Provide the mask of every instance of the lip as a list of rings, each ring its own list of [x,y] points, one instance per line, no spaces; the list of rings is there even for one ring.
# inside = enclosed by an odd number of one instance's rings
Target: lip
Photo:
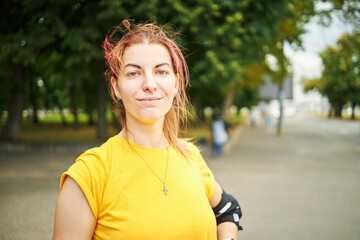
[[[156,97],[145,97],[147,98],[142,98],[138,99],[139,101],[144,102],[154,102],[159,100],[162,98]]]

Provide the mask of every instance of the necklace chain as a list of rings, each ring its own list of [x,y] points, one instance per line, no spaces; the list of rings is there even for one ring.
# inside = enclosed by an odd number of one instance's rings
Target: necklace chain
[[[164,187],[162,191],[164,191],[164,194],[167,195],[167,191],[168,191],[166,187],[166,181],[168,165],[169,157],[169,151],[170,145],[169,148],[167,150],[167,158],[165,172],[164,176],[164,180],[162,180],[160,176],[156,173],[147,161],[138,153],[134,147],[130,144],[132,148],[139,157],[145,162],[148,167],[159,180],[163,183],[163,187]]]

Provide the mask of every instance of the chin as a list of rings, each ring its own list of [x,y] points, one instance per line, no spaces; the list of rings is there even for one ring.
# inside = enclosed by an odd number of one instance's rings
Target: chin
[[[163,120],[165,118],[165,114],[161,114],[157,113],[158,114],[143,114],[136,119],[140,120],[140,121],[148,124],[150,123],[154,123],[160,120]]]
[[[140,122],[147,124],[150,124],[155,123],[159,121],[163,121],[165,117],[165,116],[169,111],[171,106],[168,108],[156,108],[148,109],[150,108],[144,109],[142,109],[135,112],[130,113],[131,118],[132,118],[137,121]]]

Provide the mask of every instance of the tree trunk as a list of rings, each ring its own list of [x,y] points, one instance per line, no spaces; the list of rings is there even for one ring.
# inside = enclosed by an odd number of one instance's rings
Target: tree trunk
[[[74,129],[78,129],[79,128],[79,124],[78,111],[76,101],[76,88],[73,84],[70,89],[71,108],[74,118],[73,127]]]
[[[85,97],[85,110],[88,117],[88,119],[87,123],[89,126],[93,126],[94,125],[93,110],[91,103],[90,96],[90,94],[87,94]],[[91,97],[93,97],[92,95]]]
[[[44,81],[44,85],[47,91],[47,95],[51,95],[54,103],[59,109],[60,114],[62,122],[63,127],[67,127],[67,123],[66,118],[64,114],[63,108],[58,98],[52,90],[48,85],[46,81]],[[49,105],[47,108],[49,109]]]
[[[87,111],[88,119],[88,124],[89,126],[93,126],[94,125],[94,121],[92,111],[92,109],[88,109]]]
[[[78,129],[79,127],[79,123],[78,110],[75,104],[73,107],[72,105],[72,111],[74,118],[73,127],[74,129]]]
[[[67,127],[68,126],[66,118],[64,113],[63,108],[58,99],[56,98],[58,97],[55,97],[56,101],[56,105],[58,106],[62,122],[62,126],[65,127]]]
[[[355,120],[355,111],[356,103],[357,102],[353,101],[351,103],[351,119],[354,120]]]
[[[38,110],[38,108],[36,104],[34,105],[32,105],[33,113],[33,123],[35,124],[39,124],[39,120],[37,112]]]
[[[32,120],[34,124],[38,124],[39,122],[38,116],[37,113],[38,109],[37,100],[38,90],[37,92],[37,87],[36,82],[34,85],[34,81],[33,79],[29,81],[29,94],[30,102],[32,107],[33,113]]]
[[[335,117],[337,117],[341,118],[342,116],[342,109],[343,105],[338,103],[337,104],[336,103],[334,107],[335,113]]]
[[[328,118],[331,119],[332,113],[332,108],[334,107],[330,106],[328,113]]]
[[[281,135],[282,134],[283,122],[283,102],[284,96],[283,83],[279,83],[278,86],[278,91],[279,109],[279,116],[277,130],[277,135]]]
[[[106,123],[106,86],[104,77],[102,64],[99,64],[98,70],[99,68],[100,72],[99,76],[97,80],[97,110],[98,114],[97,133],[97,138],[105,140],[107,138]]]
[[[22,115],[25,104],[25,88],[26,84],[25,73],[25,67],[21,64],[15,64],[13,67],[13,81],[15,85],[14,91],[13,91],[9,108],[8,112],[8,116],[4,127],[3,128],[1,138],[7,140],[18,140],[21,134]]]
[[[228,93],[225,98],[222,107],[221,111],[221,115],[224,119],[226,117],[227,111],[231,106],[233,103],[235,95],[236,89],[233,85],[231,88],[230,86]]]

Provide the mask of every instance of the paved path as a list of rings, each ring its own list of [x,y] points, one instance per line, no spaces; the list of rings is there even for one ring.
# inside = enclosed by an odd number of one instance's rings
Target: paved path
[[[222,159],[208,161],[217,179],[228,191],[234,193],[242,206],[243,210],[242,224],[245,230],[240,234],[241,239],[261,240],[265,239],[288,240],[323,240],[360,240],[360,146],[356,147],[322,135],[318,132],[314,133],[304,128],[296,121],[289,119],[285,127],[283,136],[277,137],[273,130],[268,131],[263,127],[248,129],[236,149]]]
[[[245,230],[240,233],[240,239],[270,239],[283,240],[334,239],[360,240],[360,148],[349,147],[331,139],[307,131],[295,123],[289,122],[284,131],[284,135],[280,137],[260,126],[246,130],[237,146],[228,154],[220,158],[213,158],[205,154],[218,182],[229,192],[236,196],[243,209],[242,224]],[[0,240],[51,239],[55,206],[58,193],[58,184],[60,175],[74,160],[80,152],[76,151],[67,152],[45,151],[24,151],[18,152],[0,152]]]

